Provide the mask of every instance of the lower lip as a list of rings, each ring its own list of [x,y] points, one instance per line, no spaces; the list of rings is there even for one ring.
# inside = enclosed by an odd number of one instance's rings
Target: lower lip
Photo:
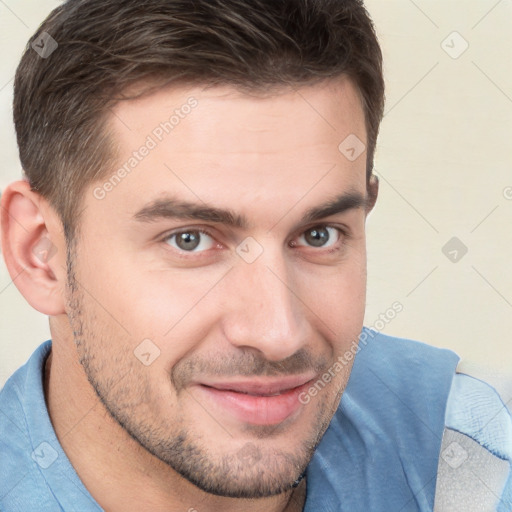
[[[208,395],[209,399],[213,400],[223,408],[228,410],[240,421],[256,425],[276,425],[283,422],[298,410],[302,405],[299,399],[300,393],[308,387],[309,383],[305,384],[287,391],[277,396],[255,396],[237,392],[218,389],[201,385],[199,387],[202,391]]]

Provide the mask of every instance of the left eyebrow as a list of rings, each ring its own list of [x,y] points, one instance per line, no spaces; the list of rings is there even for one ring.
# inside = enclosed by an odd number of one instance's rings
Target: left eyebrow
[[[355,192],[349,192],[336,197],[324,205],[318,207],[314,207],[306,211],[301,220],[303,224],[313,221],[320,220],[330,216],[342,213],[349,210],[362,208],[366,209],[368,205],[368,199],[367,197]]]

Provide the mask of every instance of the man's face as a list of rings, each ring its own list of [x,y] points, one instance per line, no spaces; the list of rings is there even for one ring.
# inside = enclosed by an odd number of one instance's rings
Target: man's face
[[[365,226],[367,191],[365,174],[366,152],[355,159],[346,157],[337,147],[351,134],[366,142],[363,110],[354,87],[346,79],[262,98],[244,95],[229,87],[167,89],[142,99],[119,103],[108,123],[119,146],[118,163],[111,175],[86,190],[80,237],[74,252],[68,310],[86,375],[112,416],[146,449],[204,491],[234,497],[267,497],[289,488],[306,467],[337,406],[350,372],[350,364],[334,365],[358,337],[363,323],[366,281]],[[317,394],[306,393],[320,379]]]

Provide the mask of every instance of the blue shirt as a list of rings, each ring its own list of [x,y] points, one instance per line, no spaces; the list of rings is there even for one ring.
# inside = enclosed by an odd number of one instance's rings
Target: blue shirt
[[[455,373],[459,358],[454,353],[409,340],[393,338],[364,327],[350,379],[339,406],[306,471],[307,494],[304,512],[376,511],[389,512],[426,512],[450,503],[458,510],[468,510],[460,500],[475,501],[474,492],[491,507],[478,510],[512,511],[512,417],[493,388],[469,376]],[[44,398],[43,383],[44,363],[51,349],[50,339],[37,349],[26,364],[9,379],[0,393],[0,511],[5,512],[98,512],[102,510],[84,486],[59,443],[50,420]]]

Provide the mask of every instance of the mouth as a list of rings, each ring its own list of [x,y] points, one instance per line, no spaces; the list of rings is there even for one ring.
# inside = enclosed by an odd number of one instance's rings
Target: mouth
[[[277,425],[292,417],[297,417],[304,405],[299,401],[299,396],[311,383],[314,379],[314,375],[302,375],[276,379],[263,379],[247,381],[218,381],[200,382],[194,385],[202,395],[206,402],[221,409],[222,414],[226,413],[240,422],[256,425]]]

